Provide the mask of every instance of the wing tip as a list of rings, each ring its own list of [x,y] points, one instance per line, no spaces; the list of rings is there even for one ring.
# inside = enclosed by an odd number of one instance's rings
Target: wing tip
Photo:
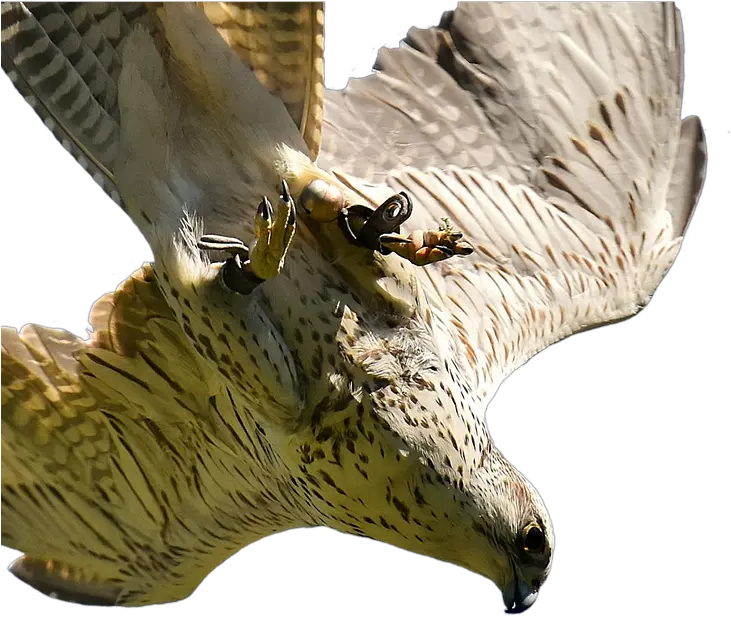
[[[675,232],[678,237],[685,235],[692,219],[705,182],[708,157],[707,144],[701,120],[698,116],[691,115],[682,120],[680,134],[680,142],[672,175],[676,188],[674,202],[669,205],[674,224]]]

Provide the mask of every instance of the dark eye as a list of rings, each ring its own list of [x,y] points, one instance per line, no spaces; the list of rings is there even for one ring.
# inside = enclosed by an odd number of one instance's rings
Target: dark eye
[[[523,529],[522,542],[523,549],[527,552],[532,553],[542,553],[545,548],[545,535],[542,529],[535,523],[531,523]]]

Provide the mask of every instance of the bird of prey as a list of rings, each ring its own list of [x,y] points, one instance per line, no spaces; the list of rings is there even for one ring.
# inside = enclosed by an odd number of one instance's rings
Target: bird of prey
[[[399,49],[381,50],[372,76],[351,81],[343,92],[324,92],[322,81],[322,18],[319,6],[3,5],[2,68],[58,138],[123,207],[150,242],[155,259],[94,305],[90,341],[39,326],[2,330],[2,542],[26,554],[10,567],[15,575],[44,593],[79,603],[141,605],[184,599],[221,561],[256,539],[289,528],[324,525],[458,564],[495,581],[510,613],[530,608],[550,570],[554,541],[550,518],[536,489],[500,454],[485,425],[484,410],[502,379],[542,348],[575,332],[631,317],[644,307],[675,258],[700,193],[707,162],[700,120],[680,117],[683,49],[680,16],[672,4],[464,4],[444,15],[438,27],[411,30]]]

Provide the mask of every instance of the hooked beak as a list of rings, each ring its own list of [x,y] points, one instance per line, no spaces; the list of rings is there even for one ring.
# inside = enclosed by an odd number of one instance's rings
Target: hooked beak
[[[506,608],[506,613],[521,613],[532,606],[538,597],[538,590],[533,589],[525,583],[521,577],[516,573],[512,581],[507,585],[503,591],[503,598]]]

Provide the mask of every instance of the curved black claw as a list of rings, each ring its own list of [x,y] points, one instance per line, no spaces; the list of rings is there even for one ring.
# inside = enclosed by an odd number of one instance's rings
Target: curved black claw
[[[295,230],[296,220],[296,206],[289,189],[288,184],[285,179],[282,179],[280,189],[280,199],[282,202],[290,204],[289,213],[287,218],[286,227],[287,233],[285,233],[285,239],[284,243],[286,247],[288,247]]]
[[[365,205],[355,205],[342,209],[338,218],[338,224],[348,240],[354,244],[387,254],[392,252],[381,245],[380,239],[383,234],[398,233],[400,225],[410,217],[414,206],[406,193],[402,192],[389,198],[375,210]]]
[[[243,255],[248,258],[249,249],[240,239],[232,237],[223,236],[215,234],[205,234],[199,238],[197,245],[200,250],[205,251],[221,251],[233,254],[238,254]]]
[[[288,184],[284,178],[282,178],[280,188],[280,196],[282,200],[287,201],[291,200],[291,194],[289,190]]]
[[[221,272],[222,280],[226,287],[235,292],[245,295],[250,294],[263,280],[254,274],[249,266],[249,249],[240,239],[212,234],[205,234],[199,239],[197,245],[201,251],[220,251],[231,255],[223,264]]]

